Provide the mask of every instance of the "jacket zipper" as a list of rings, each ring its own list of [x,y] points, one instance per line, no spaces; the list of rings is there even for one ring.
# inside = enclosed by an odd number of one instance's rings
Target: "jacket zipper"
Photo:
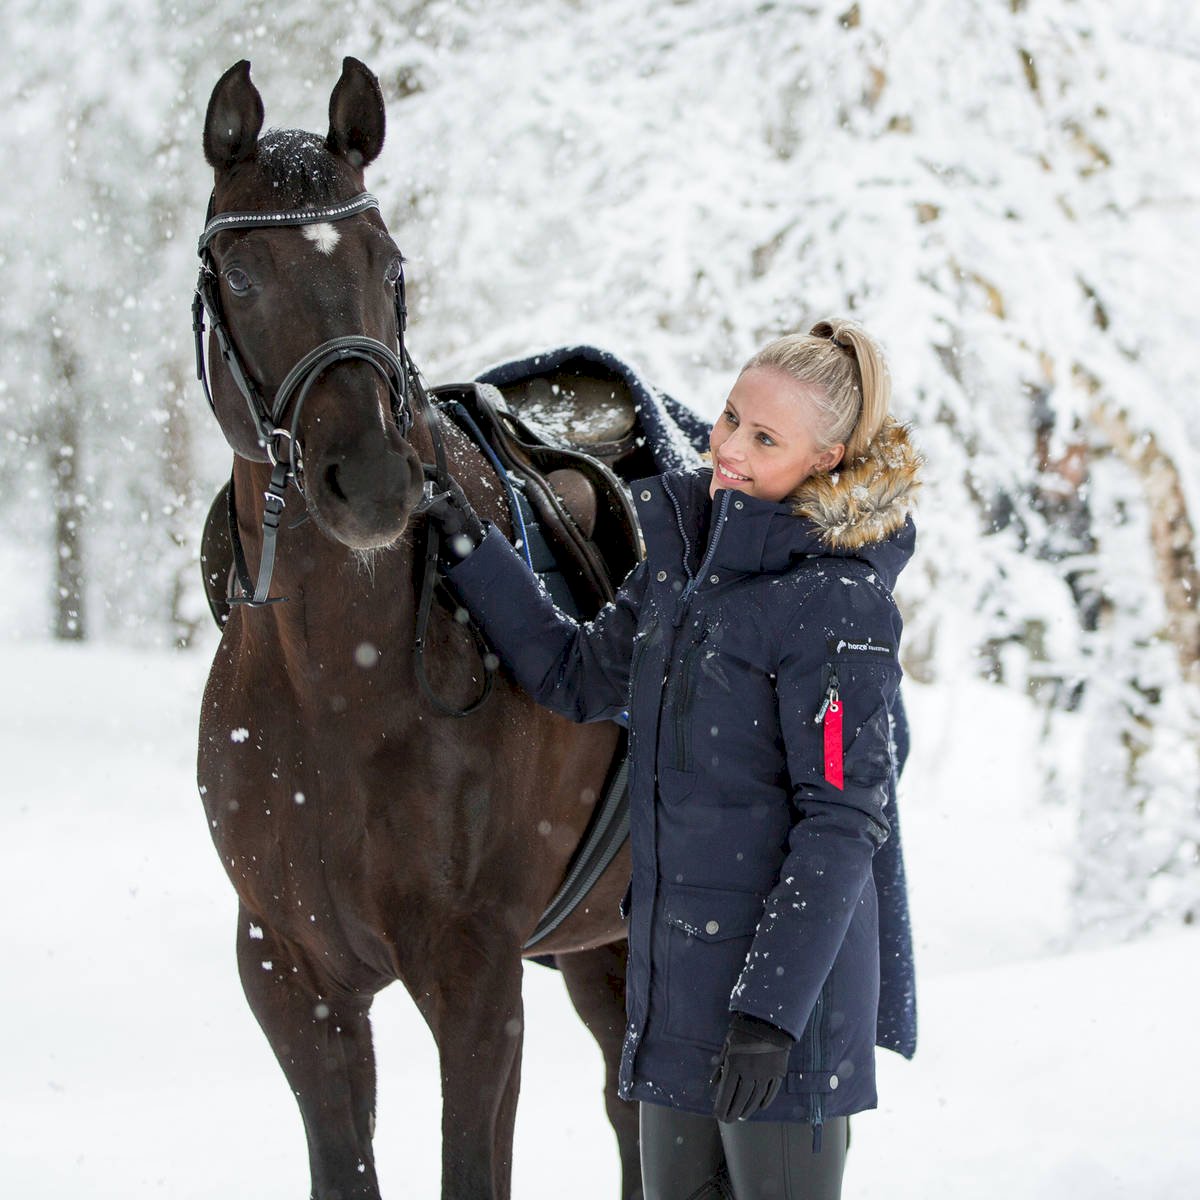
[[[630,727],[632,730],[632,717],[635,700],[636,679],[641,661],[644,656],[646,644],[657,628],[659,619],[653,618],[647,626],[644,632],[635,638],[630,664],[630,669],[628,695],[628,708],[630,715]]]
[[[821,987],[814,1008],[811,1026],[810,1055],[814,1075],[820,1072],[820,1024],[823,1008],[824,985]],[[812,1154],[821,1152],[823,1118],[823,1094],[815,1089],[811,1094],[813,1098],[812,1103]]]
[[[673,625],[676,629],[681,625],[692,595],[698,585],[702,581],[715,554],[723,528],[732,493],[729,489],[724,491],[713,519],[708,548],[697,573],[693,574],[690,568],[691,543],[687,534],[680,505],[668,482],[663,478],[663,487],[670,500],[676,515],[677,527],[684,545],[683,568],[688,581],[677,603]]]
[[[680,504],[665,478],[662,481],[664,490],[671,502],[676,516],[677,526],[684,544],[683,566],[689,582],[693,577],[689,565],[691,546],[684,524]]]
[[[724,525],[731,496],[730,490],[723,493],[713,517],[708,547],[697,572],[693,574],[689,565],[691,546],[684,523],[681,506],[665,478],[662,484],[674,508],[678,529],[684,545],[683,567],[688,581],[676,604],[673,625],[676,630],[681,626],[692,596],[699,584],[703,580],[714,557]],[[675,734],[675,756],[678,769],[687,769],[690,754],[687,742],[687,706],[693,668],[699,644],[703,641],[703,635],[691,644],[684,656],[672,710],[673,723]]]
[[[732,492],[726,490],[720,499],[718,512],[714,516],[712,529],[708,547],[704,559],[701,563],[698,571],[691,579],[690,583],[685,587],[682,598],[685,602],[689,600],[692,593],[705,576],[715,554],[723,528]]]
[[[687,732],[688,725],[687,716],[695,662],[703,642],[703,634],[700,640],[688,648],[681,666],[680,679],[673,708],[673,719],[675,735],[676,762],[678,769],[685,770],[690,769],[690,750]]]

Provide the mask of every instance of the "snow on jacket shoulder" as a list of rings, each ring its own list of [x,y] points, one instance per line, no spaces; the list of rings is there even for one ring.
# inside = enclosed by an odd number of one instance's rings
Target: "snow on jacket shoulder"
[[[914,547],[909,509],[919,462],[902,426],[889,422],[867,456],[834,476],[807,481],[794,503],[776,504],[724,489],[709,502],[710,471],[670,473],[632,485],[648,553],[612,603],[588,624],[576,624],[557,610],[502,537],[495,531],[448,576],[517,680],[540,702],[576,720],[603,719],[629,708],[632,872],[626,1036],[619,1083],[621,1095],[711,1114],[709,1078],[733,1010],[749,1012],[787,1028],[797,1039],[784,1089],[756,1119],[817,1121],[875,1105],[873,1048],[877,1038],[911,1055],[915,1032],[911,952],[902,869],[893,830],[900,618],[890,591]],[[880,938],[888,945],[886,1015],[880,1007]],[[821,711],[835,695],[841,736]],[[879,890],[890,910],[880,914],[875,881],[887,864]]]

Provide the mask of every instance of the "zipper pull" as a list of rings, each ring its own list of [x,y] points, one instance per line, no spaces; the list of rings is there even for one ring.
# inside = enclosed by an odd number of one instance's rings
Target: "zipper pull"
[[[835,669],[831,667],[829,679],[823,701],[814,719],[814,724],[821,724],[831,704],[839,699],[839,680]]]
[[[686,588],[676,600],[672,617],[672,628],[678,630],[682,625],[688,610],[690,599]]]
[[[831,666],[824,698],[814,720],[814,724],[823,724],[824,778],[833,786],[843,791],[843,706],[840,700],[839,681],[835,667]]]

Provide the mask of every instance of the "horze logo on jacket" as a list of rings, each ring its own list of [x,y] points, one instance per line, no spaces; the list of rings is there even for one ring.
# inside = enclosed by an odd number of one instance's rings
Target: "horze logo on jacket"
[[[868,642],[857,642],[844,639],[829,639],[827,646],[832,653],[839,655],[855,653],[865,654],[875,657],[895,657],[895,648],[887,644]]]

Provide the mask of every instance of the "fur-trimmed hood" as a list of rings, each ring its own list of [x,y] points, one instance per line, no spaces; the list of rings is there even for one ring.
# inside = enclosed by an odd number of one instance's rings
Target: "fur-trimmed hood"
[[[915,501],[923,459],[910,440],[908,427],[889,417],[864,456],[835,473],[814,475],[804,482],[792,498],[792,512],[810,521],[820,532],[825,544],[834,548],[852,550],[886,539],[903,527]]]

